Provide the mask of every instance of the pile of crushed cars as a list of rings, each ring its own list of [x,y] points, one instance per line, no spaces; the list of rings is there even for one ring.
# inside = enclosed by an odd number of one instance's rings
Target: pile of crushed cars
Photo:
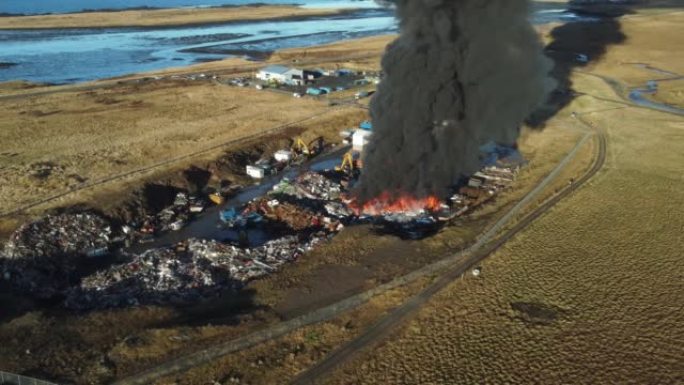
[[[108,221],[98,215],[86,213],[78,213],[75,214],[49,215],[38,221],[24,225],[12,234],[5,248],[5,254],[11,258],[38,258],[57,255],[84,254],[94,255],[99,254],[106,250],[111,240],[112,230]]]

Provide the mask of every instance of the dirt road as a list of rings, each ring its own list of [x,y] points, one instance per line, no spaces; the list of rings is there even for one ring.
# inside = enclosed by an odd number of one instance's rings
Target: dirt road
[[[293,385],[314,384],[319,379],[325,376],[341,364],[349,360],[355,353],[371,347],[391,334],[395,328],[416,314],[433,296],[491,254],[555,205],[589,180],[602,168],[605,162],[607,145],[605,135],[600,129],[596,129],[589,123],[578,116],[577,119],[583,124],[596,130],[598,134],[598,153],[592,167],[579,179],[548,200],[496,240],[478,251],[471,254],[448,270],[432,284],[420,293],[386,316],[381,319],[360,336],[330,354],[321,362],[295,379]]]

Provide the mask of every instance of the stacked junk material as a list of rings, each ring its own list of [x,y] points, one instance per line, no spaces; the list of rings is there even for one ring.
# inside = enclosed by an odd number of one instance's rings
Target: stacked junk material
[[[131,262],[104,270],[83,279],[79,286],[68,291],[65,305],[69,308],[79,310],[128,306],[135,306],[141,304],[181,304],[216,295],[225,290],[238,289],[250,280],[273,272],[286,262],[294,261],[323,238],[315,237],[303,242],[297,236],[288,236],[267,242],[263,246],[252,248],[240,248],[215,241],[190,239],[185,249],[173,248],[153,249],[133,258]]]
[[[109,223],[101,217],[91,214],[81,213],[77,214],[49,215],[38,221],[24,225],[17,230],[11,237],[5,248],[6,255],[11,258],[37,258],[61,255],[86,254],[97,254],[98,250],[107,249],[112,232]]]
[[[77,269],[80,260],[84,258],[102,256],[108,253],[111,244],[117,240],[113,238],[112,228],[107,220],[97,215],[89,213],[49,215],[38,221],[23,225],[13,233],[4,249],[4,257],[0,257],[0,267],[3,279],[11,281],[16,287],[24,289],[41,297],[49,297],[57,293],[69,284],[69,278]]]

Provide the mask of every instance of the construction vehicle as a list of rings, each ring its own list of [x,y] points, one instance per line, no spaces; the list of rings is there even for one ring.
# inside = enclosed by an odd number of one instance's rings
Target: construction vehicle
[[[209,198],[214,204],[219,205],[223,204],[224,202],[224,198],[220,195],[216,193],[214,193],[209,195]]]
[[[345,173],[346,174],[352,176],[358,169],[357,165],[352,152],[347,152],[343,157],[340,165],[335,167],[336,171]]]
[[[307,156],[311,154],[311,152],[308,146],[301,138],[302,137],[297,137],[293,142],[292,147],[291,147],[293,151],[294,152],[299,155],[307,155]]]
[[[297,137],[293,142],[291,149],[295,154],[309,156],[309,157],[317,155],[324,150],[324,141],[323,137],[318,137],[313,140],[307,144],[301,137]]]

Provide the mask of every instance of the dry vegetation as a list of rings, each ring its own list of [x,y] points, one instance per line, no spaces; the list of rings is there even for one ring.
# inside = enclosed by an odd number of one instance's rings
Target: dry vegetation
[[[261,20],[320,16],[337,14],[341,11],[337,9],[326,9],[304,8],[288,5],[271,5],[267,6],[255,6],[175,9],[143,10],[130,10],[106,12],[91,12],[30,16],[12,16],[0,17],[0,29],[31,29],[64,28],[113,27],[139,27],[172,26],[232,22],[250,20]]]
[[[682,261],[684,219],[679,213],[684,204],[682,169],[684,162],[684,118],[638,108],[610,109],[611,103],[597,101],[591,97],[581,97],[568,108],[577,111],[603,111],[585,114],[585,119],[606,130],[609,140],[609,156],[605,169],[585,187],[553,209],[484,263],[482,276],[456,282],[435,297],[419,316],[378,349],[359,356],[327,382],[331,384],[562,383],[653,383],[674,384],[684,382],[684,317],[681,312],[684,268]],[[616,60],[663,61],[659,64],[671,69],[682,63],[677,53],[671,63],[666,60],[665,47],[632,36],[647,19],[638,19],[638,29],[628,19],[623,28],[630,38],[626,44],[615,48],[593,70],[627,83],[635,81],[614,65]],[[614,96],[613,91],[598,79],[577,74],[573,79],[576,89],[598,96]],[[677,24],[682,27],[682,15],[655,18],[651,37],[665,33],[674,38],[669,28]],[[613,51],[619,52],[621,59],[613,57]],[[673,46],[682,45],[678,37]]]
[[[684,79],[679,79],[681,80],[676,80],[664,82],[659,82],[658,92],[654,95],[652,97],[655,101],[666,104],[679,107],[684,109]]]
[[[83,183],[114,175],[251,135],[319,114],[326,114],[301,126],[316,124],[317,128],[333,135],[340,124],[354,124],[354,120],[363,119],[364,114],[357,110],[329,109],[325,103],[307,99],[294,102],[291,97],[275,93],[229,87],[205,82],[199,83],[167,81],[153,84],[121,86],[90,91],[62,93],[17,100],[2,101],[4,112],[0,122],[0,180],[5,186],[0,194],[0,207],[7,210],[68,189]],[[221,149],[204,155],[205,159],[217,156]],[[40,172],[48,164],[52,170],[46,175]],[[203,161],[201,157],[189,161]]]
[[[395,339],[346,368],[332,383],[346,384],[352,376],[360,383],[659,383],[673,384],[683,382],[681,360],[684,355],[684,319],[681,314],[682,290],[681,231],[684,225],[681,216],[675,214],[683,204],[681,176],[683,127],[681,122],[649,112],[631,110],[606,113],[591,119],[610,130],[611,159],[607,171],[586,188],[563,203],[485,263],[483,277],[455,283],[433,300],[430,306]],[[640,126],[658,122],[651,135],[645,136]],[[627,117],[633,124],[615,124]]]

